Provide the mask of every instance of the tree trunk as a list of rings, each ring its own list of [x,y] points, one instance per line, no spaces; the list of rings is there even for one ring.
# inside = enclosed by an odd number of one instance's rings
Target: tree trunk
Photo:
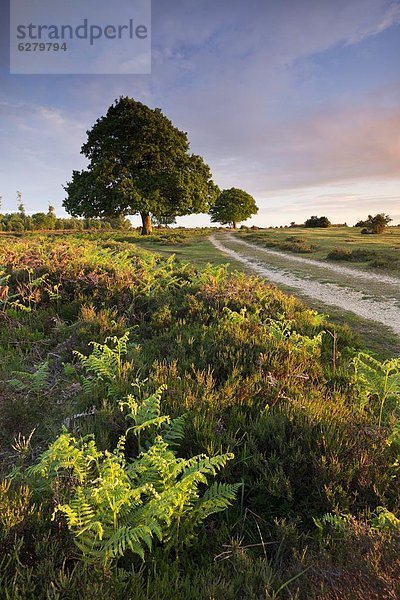
[[[232,228],[235,229],[237,228],[237,225],[236,221],[232,221]]]
[[[147,212],[143,212],[139,214],[141,214],[142,222],[142,228],[141,235],[150,235],[152,232],[153,227],[152,226],[151,215]]]

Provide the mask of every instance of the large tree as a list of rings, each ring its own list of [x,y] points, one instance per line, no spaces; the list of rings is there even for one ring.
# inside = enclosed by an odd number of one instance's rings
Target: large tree
[[[142,234],[150,234],[152,229],[151,215],[160,215],[172,217],[194,213],[207,212],[217,196],[219,190],[212,180],[210,170],[201,157],[190,153],[187,134],[174,127],[170,120],[162,114],[160,109],[152,109],[128,97],[122,97],[110,106],[105,117],[99,118],[87,134],[88,138],[81,151],[89,161],[87,169],[82,171],[73,171],[72,179],[65,187],[67,195],[63,205],[72,216],[99,217],[140,214],[142,219]]]
[[[222,191],[214,204],[210,207],[211,222],[218,222],[224,225],[229,224],[235,229],[238,223],[246,220],[258,212],[258,208],[253,197],[243,190],[236,188],[231,188]]]

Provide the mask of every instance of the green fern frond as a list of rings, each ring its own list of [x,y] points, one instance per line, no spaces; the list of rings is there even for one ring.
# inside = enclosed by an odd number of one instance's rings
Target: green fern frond
[[[49,384],[49,373],[50,369],[48,360],[46,361],[36,369],[33,373],[22,371],[13,371],[13,375],[18,377],[11,380],[9,382],[13,387],[19,391],[24,391],[28,390],[37,393],[45,391]]]
[[[391,399],[399,403],[400,395],[400,358],[398,358],[381,362],[366,353],[360,352],[356,357],[353,362],[356,383],[361,397],[364,401],[373,398],[378,398],[379,414],[378,425],[381,425],[385,406],[387,401]]]
[[[166,429],[163,435],[164,439],[170,447],[174,447],[178,445],[182,441],[184,437],[186,420],[186,415],[184,414],[172,420],[169,425]]]
[[[160,406],[163,386],[151,396],[140,402],[131,396],[121,403],[121,409],[127,409],[127,417],[133,424],[119,440],[114,452],[98,450],[92,435],[77,440],[68,433],[62,433],[41,456],[38,464],[28,470],[29,476],[39,478],[39,485],[47,484],[49,490],[56,487],[61,500],[56,509],[64,518],[85,561],[108,566],[129,551],[145,559],[147,553],[152,550],[154,538],[174,547],[190,542],[198,525],[210,515],[225,510],[234,499],[238,485],[215,484],[208,488],[209,478],[213,477],[233,458],[232,454],[214,456],[200,455],[187,460],[176,456],[170,446],[183,436],[184,417],[179,417],[170,424],[170,418],[161,414]],[[149,431],[148,448],[131,461],[125,455],[126,436],[129,431],[139,435],[145,429]],[[57,486],[50,485],[56,480]]]

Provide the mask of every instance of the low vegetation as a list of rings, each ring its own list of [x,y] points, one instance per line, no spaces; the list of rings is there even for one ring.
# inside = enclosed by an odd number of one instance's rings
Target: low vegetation
[[[267,229],[256,231],[240,230],[239,234],[245,239],[265,247],[275,248],[290,252],[303,252],[309,254],[314,258],[325,260],[347,261],[364,268],[370,268],[378,271],[386,271],[395,275],[400,273],[400,227],[389,227],[379,236],[372,235],[368,236],[362,235],[360,229],[349,227],[330,227],[328,228],[296,228],[296,234],[288,236],[289,228]]]
[[[211,600],[276,598],[333,599],[397,598],[399,594],[400,504],[399,492],[400,430],[399,423],[400,359],[381,362],[369,355],[349,328],[336,325],[264,281],[219,266],[199,268],[152,252],[133,242],[137,234],[34,236],[0,240],[0,412],[2,475],[0,502],[0,588],[5,599],[109,598]]]

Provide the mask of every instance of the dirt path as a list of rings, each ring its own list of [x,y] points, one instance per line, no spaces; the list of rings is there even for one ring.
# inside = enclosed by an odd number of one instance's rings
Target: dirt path
[[[400,279],[383,275],[371,274],[353,269],[296,256],[263,248],[240,239],[230,233],[220,237],[211,236],[210,241],[216,248],[260,275],[275,283],[286,286],[308,297],[353,313],[364,319],[371,320],[390,328],[396,335],[400,336]]]

